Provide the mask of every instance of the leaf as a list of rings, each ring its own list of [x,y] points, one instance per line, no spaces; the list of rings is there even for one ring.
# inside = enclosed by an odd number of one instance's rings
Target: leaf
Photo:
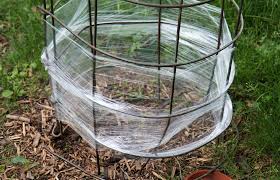
[[[20,165],[25,165],[29,164],[29,159],[28,161],[25,157],[21,156],[17,156],[13,158],[12,157],[11,161],[13,164]]]
[[[13,95],[13,91],[8,90],[4,90],[2,93],[2,97],[9,98]]]
[[[34,62],[30,64],[30,66],[32,69],[36,69],[37,68],[37,64]]]

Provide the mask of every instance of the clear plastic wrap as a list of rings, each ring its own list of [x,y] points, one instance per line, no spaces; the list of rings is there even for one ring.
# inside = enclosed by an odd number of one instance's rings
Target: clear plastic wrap
[[[96,142],[123,153],[146,157],[168,157],[183,154],[201,146],[211,141],[227,128],[232,118],[232,103],[226,92],[233,80],[235,71],[234,64],[229,69],[231,56],[233,50],[231,46],[207,58],[203,58],[217,50],[221,9],[212,5],[206,4],[183,9],[177,62],[181,66],[168,66],[175,63],[177,31],[179,9],[163,8],[160,33],[160,52],[158,48],[158,8],[146,7],[120,0],[98,1],[96,55],[93,55],[92,50],[83,40],[90,43],[90,32],[87,0],[71,0],[55,11],[55,15],[67,28],[56,22],[55,27],[51,24],[51,17],[46,18],[48,44],[43,53],[42,60],[51,78],[53,91],[52,98],[57,111],[57,117],[62,121],[68,124],[76,131],[90,144],[94,147]],[[221,39],[221,48],[233,41],[226,21],[224,18]],[[183,4],[197,3],[197,0],[185,0]],[[171,102],[172,88],[174,92],[174,98]],[[81,39],[73,35],[69,30],[78,35]],[[159,64],[160,59],[160,67],[153,67],[154,64]],[[167,4],[171,2],[167,0],[162,2]],[[227,74],[231,74],[228,83]],[[96,13],[92,12],[93,20]],[[129,61],[119,60],[124,59]]]

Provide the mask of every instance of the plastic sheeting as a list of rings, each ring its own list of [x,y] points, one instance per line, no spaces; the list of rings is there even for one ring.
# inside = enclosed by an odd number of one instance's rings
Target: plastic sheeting
[[[123,153],[146,157],[166,157],[179,155],[195,149],[211,141],[227,128],[232,118],[232,103],[226,92],[232,82],[234,74],[234,63],[231,69],[229,84],[227,78],[232,49],[229,47],[217,54],[200,61],[195,61],[217,50],[220,15],[220,8],[207,4],[183,9],[179,44],[178,63],[185,64],[177,67],[174,75],[174,67],[154,67],[141,65],[141,63],[156,64],[160,61],[160,65],[175,64],[175,59],[179,9],[162,9],[162,15],[160,33],[160,54],[158,50],[158,8],[151,8],[133,4],[120,0],[98,1],[96,47],[100,50],[94,57],[90,48],[56,21],[55,28],[51,23],[51,16],[46,19],[48,44],[43,53],[42,60],[51,78],[52,84],[52,99],[55,104],[58,119],[70,125],[76,131],[90,144],[95,147],[96,142]],[[72,0],[55,11],[55,15],[72,31],[86,41],[90,43],[90,36],[88,6],[88,0]],[[224,18],[221,46],[228,44],[232,40],[226,20]],[[136,63],[124,62],[103,54],[103,51]],[[171,109],[172,86],[174,82],[174,98]],[[185,0],[185,4],[199,2],[195,0]],[[171,3],[167,0],[162,3]],[[91,18],[94,19],[94,11]]]

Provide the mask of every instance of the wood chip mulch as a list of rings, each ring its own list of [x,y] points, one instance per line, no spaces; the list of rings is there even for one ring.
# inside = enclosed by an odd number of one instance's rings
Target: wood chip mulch
[[[55,112],[48,100],[43,98],[36,100],[32,99],[22,100],[18,102],[20,107],[17,111],[6,115],[6,120],[3,126],[0,130],[0,179],[58,179],[97,179],[93,176],[97,174],[96,157],[95,149],[91,148],[83,139],[68,126],[63,123],[63,135],[59,137],[55,137],[51,134],[56,121],[55,116]],[[100,177],[110,179],[180,179],[191,172],[202,166],[215,166],[216,164],[213,159],[214,155],[213,143],[186,155],[173,158],[147,160],[143,158],[132,158],[129,156],[125,156],[104,147],[100,147],[101,173]]]

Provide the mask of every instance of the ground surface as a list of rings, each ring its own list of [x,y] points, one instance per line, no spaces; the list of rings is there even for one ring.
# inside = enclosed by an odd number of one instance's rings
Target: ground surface
[[[94,149],[85,142],[67,125],[63,125],[63,135],[55,138],[52,134],[55,123],[55,117],[54,110],[50,105],[46,99],[26,99],[18,102],[19,108],[11,115],[7,115],[7,120],[4,124],[4,128],[0,137],[2,161],[6,163],[1,166],[2,178],[41,179],[73,179],[92,178],[91,175],[96,174],[96,154]],[[187,155],[174,158],[151,160],[145,165],[147,159],[132,157],[126,157],[103,147],[99,147],[102,167],[101,173],[111,179],[179,179],[194,170],[202,166],[209,166],[210,169],[213,164],[218,165],[220,162],[214,162],[214,142],[207,146]],[[80,167],[78,168],[70,164],[67,160]],[[82,172],[79,168],[83,168]]]
[[[67,132],[71,131],[68,126],[64,137],[66,141],[65,146],[59,146],[61,140],[50,136],[48,127],[52,126],[51,110],[38,104],[49,106],[45,100],[49,95],[47,76],[40,62],[40,54],[43,46],[42,27],[39,16],[34,7],[39,4],[40,0],[0,0],[0,7],[0,126],[1,130],[0,137],[0,173],[2,178],[44,178],[67,177],[67,173],[73,178],[87,177],[81,171],[66,163],[52,153],[54,152],[72,161],[87,171],[93,172],[94,166],[94,151],[77,136]],[[219,145],[211,144],[195,153],[179,158],[179,163],[174,159],[160,160],[160,162],[150,162],[147,173],[155,179],[161,177],[168,178],[172,177],[172,170],[176,177],[180,177],[180,169],[183,175],[194,169],[192,166],[204,165],[213,166],[225,159],[223,164],[218,168],[237,179],[280,179],[280,123],[279,119],[280,101],[280,20],[280,2],[276,0],[259,0],[257,1],[246,1],[245,12],[246,27],[242,37],[239,42],[236,56],[237,72],[235,82],[230,91],[234,103],[235,115],[234,121],[239,125],[240,139],[236,149],[235,131],[229,130],[226,142]],[[23,116],[30,119],[30,123],[17,120],[6,119],[7,115]],[[122,169],[128,170],[125,160]],[[42,126],[45,126],[46,131],[42,131]],[[49,117],[43,117],[45,112]],[[223,157],[226,150],[227,155]],[[119,168],[117,172],[123,171]]]

